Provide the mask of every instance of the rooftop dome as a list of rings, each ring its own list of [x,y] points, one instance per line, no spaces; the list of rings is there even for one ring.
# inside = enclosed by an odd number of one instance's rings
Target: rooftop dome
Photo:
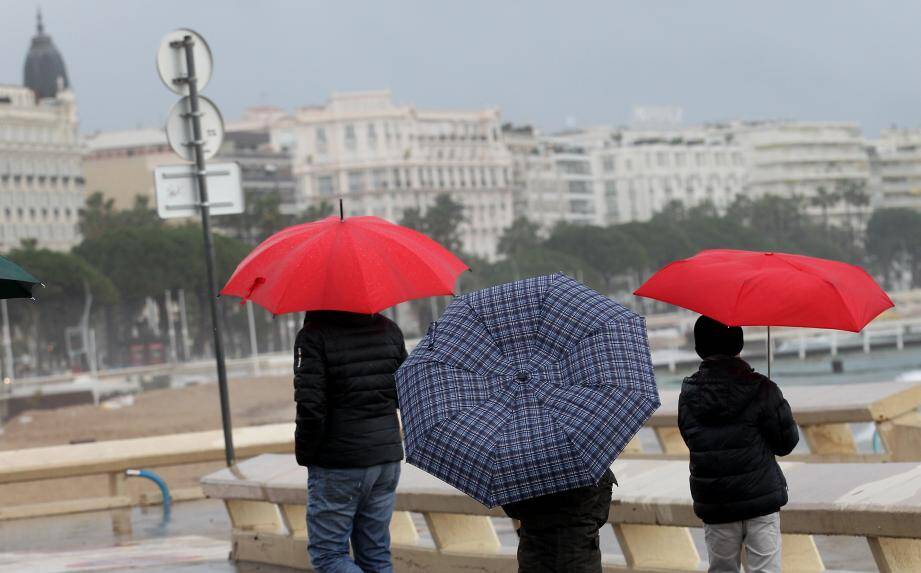
[[[68,88],[69,84],[65,65],[62,56],[53,43],[51,37],[45,34],[40,11],[37,15],[37,29],[36,34],[33,38],[24,65],[24,85],[33,90],[37,99],[55,97],[60,89]]]

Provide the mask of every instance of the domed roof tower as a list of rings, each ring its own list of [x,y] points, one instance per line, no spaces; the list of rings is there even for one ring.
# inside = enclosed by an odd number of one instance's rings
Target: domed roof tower
[[[61,54],[55,46],[50,36],[45,34],[40,10],[37,15],[37,30],[25,60],[24,69],[24,85],[34,91],[37,100],[56,97],[59,90],[69,88],[69,83],[66,68]]]

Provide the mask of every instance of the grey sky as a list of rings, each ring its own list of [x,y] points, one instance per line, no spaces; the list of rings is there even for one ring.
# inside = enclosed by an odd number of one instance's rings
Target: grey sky
[[[177,27],[192,27],[207,37],[215,56],[215,76],[205,91],[231,119],[251,104],[275,104],[287,109],[324,101],[331,91],[390,87],[398,101],[429,107],[473,107],[497,104],[507,120],[534,123],[546,130],[560,129],[569,116],[580,126],[626,123],[635,104],[682,105],[687,122],[735,118],[783,118],[857,121],[871,135],[888,125],[921,126],[921,2],[824,0],[755,2],[725,1],[515,1],[487,0],[441,1],[149,0],[42,0],[46,28],[63,54],[79,102],[83,131],[159,125],[175,97],[161,85],[154,69],[154,54],[162,34]],[[22,62],[34,30],[34,0],[0,0],[0,83],[22,83]]]

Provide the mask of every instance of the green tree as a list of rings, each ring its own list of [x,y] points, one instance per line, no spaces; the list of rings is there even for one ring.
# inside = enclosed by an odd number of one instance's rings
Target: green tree
[[[841,199],[847,207],[847,214],[848,226],[851,232],[852,240],[856,240],[859,230],[862,229],[864,220],[864,212],[870,203],[870,197],[866,190],[866,183],[862,181],[848,180],[842,180],[838,182],[836,191]]]
[[[466,221],[463,205],[454,200],[449,194],[444,193],[437,196],[433,205],[429,206],[423,214],[419,208],[406,209],[400,222],[401,225],[414,229],[427,235],[453,253],[461,253],[463,246],[461,236],[461,227]]]
[[[551,249],[585,261],[603,277],[608,288],[614,288],[618,279],[632,275],[642,270],[646,264],[646,253],[642,246],[628,233],[624,233],[616,227],[603,227],[562,223],[554,228],[545,244]]]
[[[296,217],[298,221],[305,222],[314,221],[328,217],[334,213],[334,209],[331,204],[324,200],[318,204],[311,205]]]
[[[245,199],[245,209],[243,213],[215,218],[215,222],[220,228],[228,231],[241,240],[251,245],[255,245],[261,242],[276,232],[295,223],[295,217],[281,213],[281,195],[276,192],[260,192],[251,190],[246,192]]]
[[[921,287],[921,214],[913,210],[897,208],[887,208],[875,211],[867,224],[866,249],[871,261],[879,272],[884,273],[890,286],[897,286],[898,276],[902,270],[909,272],[911,277],[911,288]]]
[[[829,227],[829,219],[828,212],[830,208],[836,205],[841,200],[837,193],[828,191],[824,186],[819,186],[816,190],[815,194],[810,200],[811,205],[820,209],[822,214],[822,219],[823,227],[827,230]]]
[[[134,228],[116,227],[94,238],[85,240],[74,250],[109,278],[121,294],[122,302],[115,314],[108,318],[113,344],[130,340],[129,332],[148,298],[156,300],[161,309],[161,321],[165,321],[164,294],[166,290],[185,289],[198,301],[192,315],[200,327],[193,333],[196,350],[200,352],[210,333],[207,314],[208,294],[201,227],[196,222],[178,226],[165,226],[161,228]],[[214,238],[218,286],[224,284],[233,270],[251,248],[237,239],[216,234]]]
[[[93,239],[114,228],[159,228],[163,226],[163,222],[158,216],[155,210],[150,206],[148,197],[139,195],[135,197],[135,202],[131,209],[118,211],[114,209],[114,202],[111,198],[107,198],[100,192],[95,192],[87,198],[84,208],[80,209],[78,227],[83,237]]]
[[[49,373],[70,367],[67,360],[65,334],[66,328],[80,325],[88,295],[92,296],[92,310],[113,305],[118,301],[118,291],[109,279],[77,255],[35,248],[29,244],[8,254],[10,259],[26,268],[43,281],[44,288],[39,287],[34,292],[37,302],[17,301],[10,305],[11,321],[15,329],[20,329],[27,334],[23,339],[27,341],[29,354],[33,356],[37,373]]]
[[[510,226],[504,230],[499,240],[497,248],[499,254],[507,257],[516,255],[520,253],[534,250],[540,247],[541,241],[539,234],[539,225],[531,221],[526,216],[521,216],[516,218]]]

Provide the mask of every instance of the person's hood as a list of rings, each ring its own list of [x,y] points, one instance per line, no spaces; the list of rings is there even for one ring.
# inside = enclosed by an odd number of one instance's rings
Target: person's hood
[[[682,388],[683,400],[698,419],[705,422],[718,422],[733,419],[756,398],[760,385],[760,378],[753,375],[753,370],[743,359],[728,357],[714,357],[703,361],[697,373],[685,379]]]

